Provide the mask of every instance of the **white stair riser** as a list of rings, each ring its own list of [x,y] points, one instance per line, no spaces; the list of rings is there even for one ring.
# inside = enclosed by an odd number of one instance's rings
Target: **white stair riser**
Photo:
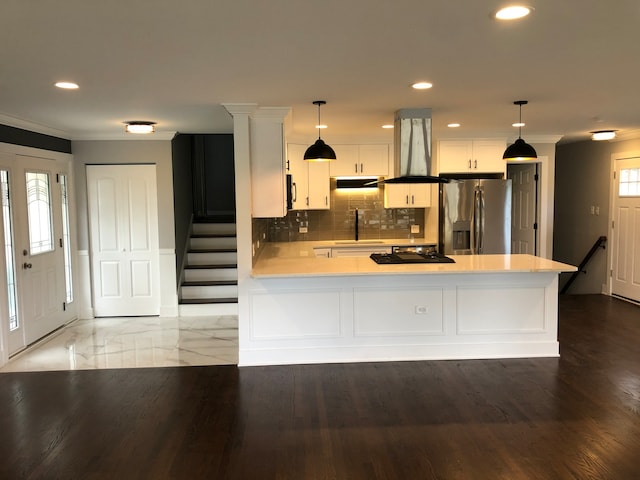
[[[221,223],[200,223],[192,225],[192,234],[236,234],[236,225],[231,223],[227,224]]]
[[[187,258],[188,265],[200,265],[223,264],[237,264],[237,252],[209,252],[207,253],[188,253]]]
[[[182,286],[181,289],[182,298],[185,299],[220,298],[237,298],[238,292],[237,285],[223,285],[221,286]]]
[[[221,304],[185,304],[179,305],[179,316],[183,317],[194,316],[210,316],[233,315],[238,315],[238,303],[223,303]]]
[[[186,269],[184,275],[184,281],[206,281],[229,280],[237,280],[238,276],[237,268],[206,269]]]
[[[206,249],[227,248],[231,248],[235,249],[237,245],[236,237],[208,237],[204,238],[190,238],[190,247],[193,249]]]

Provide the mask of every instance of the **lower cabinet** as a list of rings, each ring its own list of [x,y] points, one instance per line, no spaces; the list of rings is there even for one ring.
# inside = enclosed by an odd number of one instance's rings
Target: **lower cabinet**
[[[426,208],[432,206],[431,197],[432,184],[384,184],[384,208]]]

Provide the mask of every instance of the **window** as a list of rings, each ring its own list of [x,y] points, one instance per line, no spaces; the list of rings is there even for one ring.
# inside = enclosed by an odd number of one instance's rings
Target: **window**
[[[27,205],[28,207],[27,212],[29,229],[30,253],[32,255],[49,252],[54,250],[51,208],[49,174],[45,173],[31,172],[26,172]]]
[[[68,187],[67,176],[63,174],[60,177],[61,196],[62,218],[62,245],[64,256],[65,288],[66,288],[66,303],[71,303],[73,300],[72,271],[71,258],[70,229],[69,222],[69,208]]]
[[[629,168],[625,169],[620,169],[619,193],[619,197],[623,197],[640,196],[640,168]]]
[[[2,201],[2,213],[4,232],[4,250],[6,262],[6,271],[8,294],[8,304],[9,326],[11,331],[19,328],[19,323],[17,313],[17,296],[15,278],[15,263],[13,237],[12,215],[10,198],[9,183],[9,172],[5,170],[0,170],[0,193]]]

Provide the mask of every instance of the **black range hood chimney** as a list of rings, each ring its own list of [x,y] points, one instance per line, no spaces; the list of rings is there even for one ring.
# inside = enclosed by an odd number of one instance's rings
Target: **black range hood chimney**
[[[446,179],[431,175],[432,153],[432,139],[431,135],[432,127],[431,108],[418,108],[416,109],[401,109],[395,112],[394,121],[394,149],[395,165],[394,178],[384,180],[384,183],[449,183]]]

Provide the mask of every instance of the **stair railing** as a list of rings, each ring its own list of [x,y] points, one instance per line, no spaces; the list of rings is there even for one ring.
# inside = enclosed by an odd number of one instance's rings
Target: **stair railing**
[[[563,287],[560,292],[560,294],[564,294],[575,280],[580,273],[588,273],[584,269],[587,264],[599,248],[605,248],[606,236],[600,236],[596,241],[584,258],[578,267],[577,271],[575,271]]]

